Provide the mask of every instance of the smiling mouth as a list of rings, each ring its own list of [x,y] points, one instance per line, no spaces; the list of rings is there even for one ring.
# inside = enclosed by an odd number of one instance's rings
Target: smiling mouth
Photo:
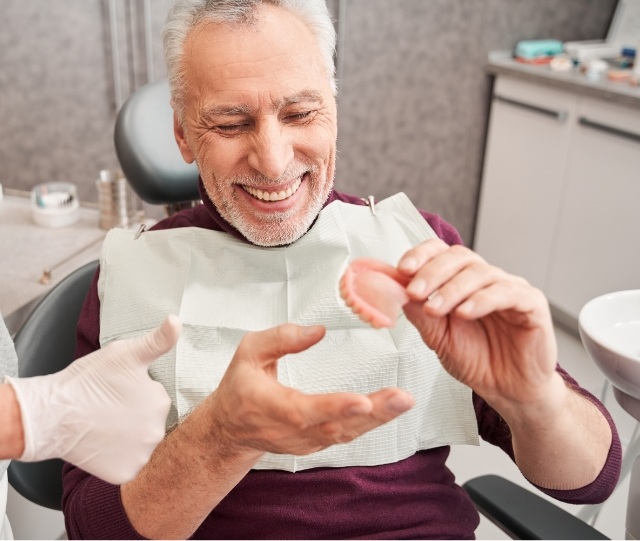
[[[302,177],[300,177],[290,186],[286,190],[276,191],[270,191],[262,190],[247,186],[242,185],[241,187],[250,195],[259,200],[268,202],[281,201],[287,199],[297,192],[302,182]]]

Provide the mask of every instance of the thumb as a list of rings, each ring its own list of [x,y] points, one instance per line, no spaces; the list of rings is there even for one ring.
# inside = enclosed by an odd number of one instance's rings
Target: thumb
[[[322,325],[303,326],[291,323],[286,323],[273,328],[262,331],[248,333],[242,340],[234,356],[247,360],[251,360],[265,366],[274,362],[285,355],[304,351],[321,340],[325,334],[325,329]]]
[[[131,352],[131,356],[144,366],[148,366],[159,357],[175,347],[180,335],[181,329],[181,323],[178,317],[174,315],[169,315],[161,325],[141,336],[130,340],[129,347]]]
[[[407,318],[416,328],[425,344],[439,355],[442,353],[443,335],[444,329],[443,325],[444,317],[440,316],[431,316],[425,313],[423,309],[423,303],[418,301],[411,301],[403,306],[403,310]]]

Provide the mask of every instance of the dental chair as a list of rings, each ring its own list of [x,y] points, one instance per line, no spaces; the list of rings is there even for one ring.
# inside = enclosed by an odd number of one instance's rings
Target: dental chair
[[[134,191],[144,202],[155,205],[164,205],[168,215],[184,208],[191,207],[199,201],[198,182],[199,173],[196,164],[188,164],[183,160],[174,137],[173,126],[173,111],[170,104],[170,94],[168,82],[164,80],[142,86],[129,96],[117,115],[114,133],[115,150],[124,175]]]
[[[14,337],[14,342],[19,364],[19,377],[28,377],[52,374],[66,368],[75,359],[76,339],[76,326],[81,308],[98,265],[98,260],[84,265],[64,278],[44,296],[29,315]],[[54,510],[61,510],[62,486],[62,462],[59,458],[45,461],[25,463],[13,460],[9,465],[8,474],[9,483],[20,494],[35,504]]]
[[[470,480],[463,484],[463,488],[469,495],[480,513],[513,539],[556,539],[591,540],[608,538],[585,522],[546,499],[506,479],[496,475],[484,475]]]
[[[168,82],[162,81],[143,86],[128,98],[117,115],[114,133],[115,150],[123,172],[138,197],[149,204],[164,205],[167,215],[199,203],[198,181],[199,173],[195,164],[187,164],[182,158],[173,135],[173,111],[171,107]],[[80,311],[99,262],[95,261],[83,266],[64,278],[42,298],[16,333],[14,341],[19,361],[19,376],[26,377],[51,374],[63,369],[75,359],[76,327]],[[62,484],[62,460],[55,459],[33,463],[11,462],[7,477],[13,488],[24,497],[34,503],[53,510],[61,510]]]

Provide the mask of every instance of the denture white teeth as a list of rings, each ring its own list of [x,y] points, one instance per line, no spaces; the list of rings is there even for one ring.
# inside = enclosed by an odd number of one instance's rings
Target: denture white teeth
[[[265,201],[280,201],[292,196],[300,187],[302,181],[300,177],[294,184],[285,190],[282,190],[278,192],[269,192],[254,188],[245,186],[242,186],[245,191],[257,199]]]

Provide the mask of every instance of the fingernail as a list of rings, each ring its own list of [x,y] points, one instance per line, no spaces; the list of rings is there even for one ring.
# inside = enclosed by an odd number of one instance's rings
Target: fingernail
[[[420,278],[417,278],[410,283],[407,288],[407,292],[411,295],[419,297],[424,294],[427,288],[427,284],[426,281]]]
[[[317,334],[320,327],[319,325],[313,325],[311,326],[306,326],[302,328],[301,334],[304,336],[313,336]]]
[[[411,257],[406,257],[408,258],[403,259],[399,263],[398,267],[403,270],[407,272],[415,272],[415,269],[416,271],[418,265],[416,260],[415,259]]]
[[[429,306],[435,309],[439,308],[443,304],[444,300],[440,294],[436,292],[435,291],[428,299]]]
[[[472,313],[475,307],[475,302],[470,300],[463,303],[463,304],[458,307],[458,310],[466,314],[468,314]]]
[[[386,405],[387,410],[393,413],[400,413],[404,412],[409,409],[410,405],[404,397],[399,396],[395,396],[387,400]]]

